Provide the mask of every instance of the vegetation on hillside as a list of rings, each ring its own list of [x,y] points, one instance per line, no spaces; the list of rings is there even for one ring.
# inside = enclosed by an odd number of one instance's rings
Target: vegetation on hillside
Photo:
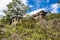
[[[23,21],[18,22],[18,25],[16,27],[6,24],[5,25],[0,23],[0,40],[60,40],[60,15],[59,14],[55,14],[53,15],[55,17],[52,17],[52,15],[49,16],[45,18],[49,18],[47,20],[49,21],[44,20],[46,21],[42,20],[41,21],[30,19],[32,18],[27,18],[27,17],[22,20]],[[57,15],[58,15],[58,16],[57,17]],[[42,23],[41,24],[41,22],[42,22]],[[45,23],[45,24],[44,25],[44,23]]]
[[[30,17],[26,17],[19,21],[16,26],[14,26],[9,24],[12,18],[11,17],[15,15],[19,15],[22,16],[26,13],[27,7],[23,4],[22,4],[20,0],[12,0],[12,3],[11,3],[7,5],[8,9],[4,11],[6,15],[6,16],[1,19],[0,22],[0,40],[60,40],[60,14],[54,14],[48,15],[43,19],[39,21],[40,20],[34,20]],[[19,8],[19,6],[20,6],[20,7]],[[23,9],[23,10],[22,11],[22,9]]]
[[[47,20],[58,19],[60,18],[60,13],[54,13],[50,15],[48,15],[43,19]]]

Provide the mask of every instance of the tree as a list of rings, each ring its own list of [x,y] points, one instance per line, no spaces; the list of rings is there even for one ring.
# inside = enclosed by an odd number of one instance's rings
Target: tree
[[[27,9],[27,6],[23,4],[21,0],[12,0],[12,2],[11,2],[7,5],[8,9],[4,11],[7,17],[12,17],[10,16],[18,15],[22,16],[26,13]]]
[[[4,10],[4,12],[6,15],[1,21],[5,24],[6,23],[10,23],[12,21],[12,17],[15,16],[17,17],[17,21],[18,19],[18,15],[22,17],[25,15],[28,8],[27,6],[23,4],[21,0],[12,0],[12,2],[10,2],[7,6],[8,9],[6,10]],[[5,22],[2,21],[3,19],[4,21]]]

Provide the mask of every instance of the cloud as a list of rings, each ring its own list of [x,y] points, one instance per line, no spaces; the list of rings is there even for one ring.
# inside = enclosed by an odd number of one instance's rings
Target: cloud
[[[41,8],[43,9],[38,9],[29,13],[26,14],[32,15],[37,13],[42,10],[45,10],[45,8]]]
[[[10,4],[8,3],[13,1],[11,0],[0,0],[0,15],[4,15],[3,10],[6,10],[7,8],[7,4]],[[23,2],[26,6],[28,1],[26,0],[22,0],[22,4]]]
[[[0,15],[4,15],[5,17],[5,13],[1,12],[0,11]]]
[[[10,4],[8,3],[12,1],[10,0],[0,0],[0,10],[2,10],[7,9],[6,5],[7,7],[7,4]]]
[[[29,1],[25,0],[21,0],[23,4],[27,5],[27,2]]]
[[[2,11],[7,9],[7,4],[10,4],[8,3],[12,1],[10,0],[0,0],[0,15],[6,15],[3,13],[4,12]]]
[[[8,9],[7,8],[7,4],[10,4],[8,3],[13,1],[11,0],[0,0],[0,10]],[[24,3],[26,6],[27,4],[27,0],[21,0],[23,4]]]
[[[52,4],[51,6],[52,8],[56,8],[60,7],[60,4],[56,3],[57,4]]]
[[[40,8],[42,9],[38,9],[29,13],[26,14],[22,17],[26,17],[27,15],[32,16],[32,15],[37,13],[41,11],[41,10],[45,10],[45,8]]]
[[[58,13],[58,11],[59,13],[58,8],[60,8],[60,4],[56,3],[57,4],[52,4],[51,7],[52,10],[50,11],[53,13]]]

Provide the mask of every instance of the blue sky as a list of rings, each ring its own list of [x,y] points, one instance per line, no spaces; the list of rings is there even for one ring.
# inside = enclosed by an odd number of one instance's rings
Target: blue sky
[[[60,4],[58,4],[58,0],[22,0],[22,4],[23,3],[30,8],[27,13],[29,14],[33,14],[39,12],[37,11],[43,10],[48,11],[49,10],[53,13],[60,13]],[[8,2],[11,2],[11,0],[0,0],[0,15],[4,15],[3,10],[6,10],[7,9],[6,5],[10,3]]]
[[[55,13],[53,12],[57,13],[60,12],[60,4],[58,4],[58,0],[26,0],[28,1],[27,4],[30,8],[29,12],[36,10],[45,8],[45,11],[49,10],[52,11],[50,10],[54,11],[51,13]],[[58,5],[59,5],[59,6],[58,7]]]

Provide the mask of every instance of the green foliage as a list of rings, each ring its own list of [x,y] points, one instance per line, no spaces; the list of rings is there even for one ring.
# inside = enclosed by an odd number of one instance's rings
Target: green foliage
[[[10,24],[11,20],[11,18],[9,17],[4,17],[6,18],[2,18],[1,21],[2,24]]]
[[[58,19],[60,18],[60,13],[56,13],[58,14],[52,14],[45,17],[46,20]]]
[[[21,40],[19,39],[24,40],[60,40],[60,27],[56,26],[53,25],[55,24],[53,24],[49,26],[48,25],[46,26],[41,26],[41,24],[36,24],[39,22],[36,20],[34,20],[30,18],[25,18],[21,21],[17,23],[19,24],[15,27],[11,25],[5,25],[5,29],[7,30],[4,31],[1,30],[0,34],[0,39],[4,39],[4,38],[8,40],[18,40],[16,39]],[[1,34],[3,31],[4,32],[5,33]]]
[[[27,6],[22,3],[21,0],[12,0],[12,2],[11,2],[7,5],[8,9],[6,10],[4,10],[4,11],[7,17],[8,16],[18,15],[22,16],[26,13],[27,7]]]
[[[53,21],[51,22],[53,23],[48,23],[49,25],[43,26],[41,22],[40,24],[38,20],[34,20],[28,17],[24,18],[20,21],[17,23],[17,26],[9,25],[9,24],[11,20],[10,16],[11,17],[14,15],[18,15],[23,16],[26,12],[27,8],[23,3],[22,5],[21,0],[12,0],[12,2],[7,5],[8,9],[9,10],[5,10],[6,18],[5,16],[2,20],[1,18],[0,25],[0,40],[60,40],[60,20],[58,21],[59,20],[55,21],[57,20]],[[43,19],[48,20],[47,22],[53,19],[60,19],[60,14],[52,14],[47,16]],[[42,20],[41,19],[41,21],[42,21]],[[47,23],[46,23],[46,24],[47,24]]]

